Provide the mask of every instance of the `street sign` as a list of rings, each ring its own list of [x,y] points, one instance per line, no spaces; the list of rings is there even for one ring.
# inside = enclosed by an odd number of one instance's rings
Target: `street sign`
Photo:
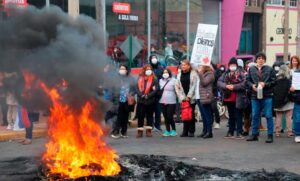
[[[142,47],[137,38],[131,35],[129,35],[127,39],[121,44],[120,48],[129,59],[130,63],[129,61],[129,66],[131,66],[132,61],[135,56],[142,50]]]

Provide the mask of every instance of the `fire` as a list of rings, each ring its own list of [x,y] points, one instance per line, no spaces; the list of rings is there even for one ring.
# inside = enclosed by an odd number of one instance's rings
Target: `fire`
[[[118,174],[121,169],[117,162],[115,161],[118,157],[115,151],[108,147],[102,139],[104,135],[104,133],[100,125],[92,118],[91,114],[93,110],[92,102],[86,102],[79,113],[71,108],[72,107],[62,102],[58,89],[52,88],[48,88],[42,81],[39,84],[46,94],[51,98],[53,106],[50,110],[50,114],[48,126],[48,132],[49,140],[46,146],[46,151],[42,158],[48,169],[50,174],[58,174],[65,178],[75,178],[93,175],[110,176]],[[28,80],[33,80],[28,78],[31,76],[26,75]]]

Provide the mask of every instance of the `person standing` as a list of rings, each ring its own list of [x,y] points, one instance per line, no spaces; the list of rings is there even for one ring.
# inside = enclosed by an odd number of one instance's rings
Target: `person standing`
[[[215,79],[213,70],[211,66],[209,65],[200,65],[198,69],[198,71],[200,79],[200,89],[199,87],[200,93],[200,101],[201,105],[200,106],[200,110],[203,122],[203,128],[202,133],[197,137],[201,137],[205,139],[214,137],[213,136],[212,129],[213,118],[212,117],[212,110],[211,105],[213,98],[213,89],[214,79]]]
[[[152,66],[154,75],[156,76],[157,80],[160,80],[162,77],[163,70],[164,68],[160,63],[157,56],[155,55],[150,55],[149,60],[150,65]],[[154,115],[154,129],[160,131],[160,132],[162,131],[161,126],[161,109],[158,96],[155,100]]]
[[[218,83],[218,87],[223,90],[223,101],[227,107],[228,108],[229,118],[229,129],[225,138],[234,138],[234,133],[236,130],[236,138],[239,139],[243,139],[242,133],[243,131],[243,126],[242,122],[243,116],[243,109],[245,105],[244,100],[246,98],[244,85],[245,83],[245,79],[244,74],[242,70],[238,68],[237,59],[233,57],[232,57],[229,62],[228,64],[229,70],[227,71],[219,78]]]
[[[290,72],[288,68],[285,64],[284,64],[280,66],[277,75],[276,84],[274,87],[274,91],[273,105],[276,115],[276,125],[275,134],[277,138],[278,136],[279,138],[282,127],[282,117],[283,113],[285,113],[286,119],[286,124],[288,131],[288,137],[294,137],[292,130],[292,116],[294,105],[295,104],[290,101],[289,100],[288,95],[290,90],[291,84],[290,76]]]
[[[176,100],[175,83],[175,79],[173,78],[170,70],[166,68],[166,69],[163,70],[162,79],[159,80],[160,91],[162,91],[162,95],[159,101],[161,105],[162,109],[163,117],[164,115],[166,129],[163,134],[163,136],[175,136],[177,135],[174,118],[173,117],[175,113],[176,105]]]
[[[143,68],[141,73],[138,79],[137,86],[137,96],[138,124],[137,133],[136,137],[139,138],[143,136],[144,125],[144,121],[145,115],[147,120],[146,132],[146,136],[148,137],[152,137],[153,120],[153,116],[155,103],[156,96],[158,88],[158,83],[156,78],[153,72],[153,68],[150,64],[146,64]]]
[[[250,86],[252,90],[251,94],[252,114],[252,135],[246,141],[258,141],[258,137],[259,131],[258,133],[259,122],[262,110],[264,110],[266,120],[267,120],[268,135],[266,143],[273,143],[273,135],[274,127],[272,111],[273,89],[276,79],[276,75],[271,66],[265,65],[266,61],[266,55],[261,52],[256,54],[256,66],[250,67],[248,75],[246,79],[246,83],[249,88]]]
[[[7,108],[6,99],[4,88],[4,80],[5,76],[4,72],[1,72],[0,70],[0,118],[1,126],[6,126],[8,125],[7,118],[7,110],[8,112]]]
[[[178,73],[175,88],[179,103],[181,104],[185,101],[189,102],[192,109],[192,119],[190,120],[183,121],[183,131],[181,135],[179,136],[184,137],[194,137],[195,129],[195,87],[197,84],[197,75],[196,71],[192,70],[191,63],[187,60],[183,60],[181,63],[181,72]]]
[[[133,79],[130,75],[130,71],[127,65],[120,65],[119,68],[119,77],[120,79],[118,87],[119,85],[118,101],[119,99],[117,118],[116,124],[115,124],[111,135],[113,138],[117,138],[121,137],[123,138],[127,138],[127,128],[129,116],[129,113],[133,111],[134,109],[134,105],[129,105],[128,102],[128,96],[134,96],[134,83]],[[121,135],[119,135],[120,133],[121,131]]]

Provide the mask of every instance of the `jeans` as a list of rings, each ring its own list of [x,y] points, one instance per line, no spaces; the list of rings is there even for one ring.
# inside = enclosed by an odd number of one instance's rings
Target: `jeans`
[[[272,110],[272,98],[265,98],[260,100],[256,99],[252,99],[251,101],[252,107],[252,135],[256,135],[260,134],[258,132],[260,121],[261,115],[261,111],[264,110],[265,117],[267,121],[268,136],[269,135],[273,135],[274,127],[273,117]]]
[[[202,117],[203,125],[203,133],[212,133],[212,122],[213,124],[212,114],[211,105],[209,104],[202,104],[200,103],[199,109],[200,107],[200,112]],[[199,102],[198,104],[199,105]]]
[[[28,139],[32,139],[33,125],[33,118],[34,120],[33,115],[36,113],[32,113],[28,112],[28,117],[30,121],[30,127],[25,129],[26,133],[25,138]]]
[[[242,120],[243,116],[243,110],[239,109],[236,108],[236,102],[226,102],[227,108],[228,108],[229,118],[229,131],[227,131],[233,135],[234,135],[234,133],[235,129],[237,134],[241,134],[243,130],[242,128],[243,124]]]
[[[155,116],[154,116],[155,118],[154,127],[160,130],[161,128],[161,107],[159,101],[160,100],[156,100],[155,104],[154,102],[155,106],[154,111]]]
[[[295,103],[294,105],[294,109],[293,113],[294,111],[293,117],[294,115],[293,119],[294,123],[294,133],[296,136],[300,136],[300,104]]]
[[[174,121],[173,116],[175,112],[176,106],[176,104],[161,104],[163,114],[165,121],[166,130],[169,131],[171,130],[170,127],[171,126],[173,131],[174,130],[176,130],[175,126],[175,122]]]

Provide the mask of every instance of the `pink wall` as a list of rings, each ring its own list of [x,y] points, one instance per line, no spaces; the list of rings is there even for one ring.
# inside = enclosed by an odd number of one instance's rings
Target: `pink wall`
[[[223,0],[222,7],[222,14],[221,35],[221,63],[227,65],[227,64],[229,60],[232,56],[236,56],[236,50],[238,49],[241,31],[242,29],[242,25],[245,6],[246,0]]]

